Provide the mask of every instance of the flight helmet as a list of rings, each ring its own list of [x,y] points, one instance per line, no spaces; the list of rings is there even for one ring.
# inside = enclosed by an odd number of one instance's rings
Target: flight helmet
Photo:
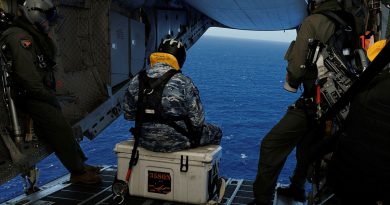
[[[31,23],[40,27],[47,22],[48,23],[50,23],[54,21],[57,16],[57,13],[56,8],[53,3],[52,0],[26,0],[19,8],[21,9],[24,15],[30,23]]]
[[[342,1],[340,0],[308,0],[308,2],[307,0],[308,4],[313,3],[318,4],[316,5],[329,1],[336,1],[340,3]]]
[[[325,2],[330,1],[335,1],[339,2],[342,0],[308,0],[306,1],[307,3],[307,8],[308,14],[311,14],[312,12],[315,8],[317,6]]]
[[[323,3],[327,1],[333,1],[331,0],[311,0],[313,1],[317,4],[319,4]],[[338,0],[336,1],[340,2],[340,0]],[[336,0],[332,0],[334,1]]]
[[[182,42],[179,41],[175,39],[166,39],[162,41],[159,46],[157,52],[166,53],[173,55],[175,57],[180,68],[182,67],[185,61],[186,57],[186,51],[185,47]]]
[[[7,13],[2,9],[0,7],[0,33],[4,31],[10,27],[12,23],[14,16],[12,14],[8,13]]]

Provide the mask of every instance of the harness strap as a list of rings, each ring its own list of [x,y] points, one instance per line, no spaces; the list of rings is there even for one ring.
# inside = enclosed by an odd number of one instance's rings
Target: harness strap
[[[161,85],[161,86],[165,87],[166,84],[175,74],[181,72],[173,69],[172,69],[168,71],[163,75],[159,78],[154,81],[153,81],[149,83],[149,87],[152,89],[154,89],[159,86]],[[143,79],[145,83],[146,82],[145,79],[147,79],[146,71],[144,71],[142,77],[142,81]]]
[[[334,21],[335,21],[344,28],[348,28],[348,27],[352,29],[352,27],[347,24],[349,23],[347,23],[336,14],[334,12],[327,10],[328,11],[324,11],[320,13],[331,19]]]
[[[203,127],[202,126],[200,130],[196,130],[192,124],[188,117],[176,117],[178,118],[170,119],[162,119],[150,121],[147,122],[152,122],[164,124],[168,125],[184,136],[190,141],[191,147],[195,147],[199,146],[200,142],[201,135],[203,131]],[[184,121],[186,128],[183,127],[178,124],[177,121]]]
[[[155,92],[158,98],[153,100],[158,101],[153,108],[157,112],[153,114],[143,114],[147,115],[143,119],[142,123],[149,122],[154,122],[159,123],[166,124],[175,129],[179,133],[187,137],[191,144],[191,147],[195,147],[200,144],[200,138],[202,131],[202,127],[200,130],[195,128],[192,124],[188,116],[181,116],[177,117],[173,116],[163,116],[162,97],[163,91],[165,87],[168,82],[174,75],[180,71],[172,69],[168,71],[164,75],[157,79],[152,79],[147,77],[146,73],[140,76],[140,81],[144,82],[145,87],[139,89],[142,90],[148,91],[151,93]],[[148,105],[150,99],[144,94],[142,100],[144,105]],[[184,121],[185,125],[185,128],[176,123],[179,121]]]
[[[128,169],[126,176],[126,183],[129,183],[130,181],[132,171],[132,167],[136,164],[137,160],[137,150],[139,143],[140,134],[142,125],[141,122],[143,119],[144,106],[142,100],[139,100],[143,98],[144,92],[142,91],[144,87],[144,82],[140,80],[139,82],[139,91],[138,97],[136,114],[135,121],[135,127],[130,129],[130,131],[134,137],[134,143],[131,155],[131,158],[129,162]],[[141,79],[141,75],[146,75],[146,71],[141,71],[139,75],[139,79]]]
[[[341,46],[345,46],[345,43],[347,43],[347,44],[349,48],[350,46],[351,52],[356,49],[359,45],[359,41],[358,37],[356,33],[356,29],[354,23],[346,21],[339,16],[340,15],[344,16],[348,21],[348,17],[347,15],[343,15],[343,13],[338,14],[332,11],[324,11],[320,13],[328,18],[333,22],[334,22],[336,26],[334,34],[330,37],[326,43],[326,44],[331,45],[339,49],[345,49],[343,48],[338,48]],[[345,38],[345,42],[344,42],[340,45],[339,42],[335,41],[341,36],[344,36],[340,38]],[[343,35],[346,31],[347,33],[348,34]],[[356,37],[353,36],[356,35]],[[339,51],[342,52],[342,50]],[[350,24],[352,23],[353,25]]]
[[[390,54],[390,45],[388,42],[386,45],[370,65],[366,69],[356,80],[352,85],[340,98],[334,105],[330,107],[320,120],[325,120],[332,116],[338,112],[346,106],[350,101],[358,92],[369,84],[374,78],[374,77],[386,68],[390,61],[388,57]]]

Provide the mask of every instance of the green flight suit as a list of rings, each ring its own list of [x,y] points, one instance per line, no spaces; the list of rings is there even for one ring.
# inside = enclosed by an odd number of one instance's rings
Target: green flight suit
[[[390,39],[390,13],[387,20],[387,25],[385,38],[388,39]],[[387,6],[390,6],[390,0],[382,0],[381,2]]]
[[[355,95],[351,101],[349,113],[345,122],[345,129],[343,134],[339,139],[337,147],[333,155],[329,168],[329,174],[327,180],[332,187],[337,197],[341,200],[341,204],[380,204],[376,201],[383,201],[383,204],[390,204],[390,138],[390,97],[389,93],[390,87],[390,69],[387,68],[372,80]]]
[[[303,188],[307,173],[307,167],[309,158],[308,153],[309,146],[301,141],[307,133],[311,123],[302,106],[298,106],[299,99],[294,105],[290,106],[287,112],[284,116],[271,130],[262,140],[260,148],[260,155],[258,167],[258,171],[254,185],[254,197],[258,203],[269,203],[272,199],[272,195],[275,188],[278,177],[288,156],[295,147],[297,147],[296,155],[297,161],[297,165],[291,180],[293,184]],[[305,91],[311,90],[317,77],[317,70],[308,70],[301,66],[305,64],[306,56],[308,52],[308,39],[318,39],[325,44],[335,31],[335,24],[325,16],[317,13],[327,10],[335,11],[342,9],[336,1],[329,1],[322,4],[309,16],[304,19],[298,32],[295,43],[286,55],[286,60],[288,61],[287,72],[287,81],[291,87],[297,88],[302,83]]]
[[[12,61],[12,71],[11,75],[13,84],[14,97],[18,108],[25,112],[32,118],[34,126],[34,130],[37,136],[48,143],[63,164],[71,173],[78,174],[84,173],[84,162],[86,159],[73,135],[73,130],[63,115],[59,104],[55,96],[55,83],[53,71],[54,65],[50,59],[54,59],[55,53],[54,43],[47,35],[39,31],[34,27],[23,17],[20,17],[14,22],[14,26],[3,32],[1,39],[1,45],[6,45],[7,49],[4,52],[8,59]],[[44,56],[42,61],[39,60],[38,56]]]

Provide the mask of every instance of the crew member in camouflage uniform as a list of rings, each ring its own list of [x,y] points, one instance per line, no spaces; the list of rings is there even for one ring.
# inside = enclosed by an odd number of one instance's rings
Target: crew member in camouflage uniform
[[[54,62],[55,54],[55,48],[54,43],[48,35],[50,28],[49,24],[56,14],[56,10],[51,0],[27,0],[24,4],[19,6],[18,16],[11,27],[2,33],[1,40],[1,44],[8,61],[12,61],[12,69],[11,76],[13,84],[12,88],[17,107],[25,112],[32,118],[35,132],[38,137],[46,141],[51,147],[62,163],[71,173],[71,182],[78,182],[92,184],[101,182],[101,178],[97,174],[99,168],[85,164],[86,158],[74,137],[73,132],[71,127],[62,114],[60,105],[55,96]]]
[[[304,19],[299,29],[295,43],[292,43],[286,54],[285,58],[288,62],[285,89],[291,92],[295,92],[302,83],[304,89],[303,96],[288,108],[287,112],[284,116],[271,130],[263,139],[261,143],[257,176],[253,188],[255,200],[249,204],[266,205],[270,204],[279,174],[283,167],[287,157],[296,146],[297,148],[296,153],[297,163],[294,174],[291,178],[291,184],[287,189],[283,188],[278,189],[278,193],[292,197],[297,201],[305,201],[305,192],[304,187],[306,180],[309,156],[309,144],[305,144],[307,140],[302,141],[314,120],[315,109],[308,108],[306,99],[311,99],[314,97],[313,90],[317,76],[317,69],[305,69],[304,65],[308,51],[308,39],[316,39],[325,44],[335,31],[335,23],[327,17],[319,13],[326,11],[332,11],[336,13],[343,10],[336,0],[317,0],[312,3],[316,6],[311,15]],[[348,22],[353,21],[349,20],[343,19]]]
[[[166,39],[160,45],[157,52],[151,54],[150,58],[151,68],[141,72],[132,79],[125,97],[125,103],[124,108],[125,112],[125,118],[129,120],[135,120],[139,93],[140,78],[142,83],[147,80],[154,81],[161,79],[171,71],[173,76],[167,79],[166,86],[161,88],[162,96],[156,106],[162,105],[160,120],[150,120],[142,123],[142,128],[139,144],[143,147],[150,150],[160,152],[172,152],[199,146],[210,144],[219,144],[222,136],[222,132],[220,128],[211,124],[205,123],[204,110],[199,96],[199,92],[190,78],[182,74],[180,70],[185,60],[185,49],[182,43],[173,39]],[[190,137],[183,134],[183,130],[189,132],[191,128],[194,139],[193,142]],[[167,122],[173,119],[179,128],[175,128],[171,123]],[[154,92],[157,92],[158,88],[154,88]],[[141,77],[144,71],[144,77]],[[163,84],[158,86],[164,86]]]

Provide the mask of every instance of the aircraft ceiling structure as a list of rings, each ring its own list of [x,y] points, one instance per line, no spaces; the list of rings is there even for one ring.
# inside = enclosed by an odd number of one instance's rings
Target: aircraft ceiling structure
[[[214,1],[206,0],[184,0],[185,2],[211,18],[220,23],[230,28],[252,30],[261,30],[265,31],[270,30],[281,30],[294,28],[299,25],[307,14],[306,8],[307,6],[305,0],[248,0],[212,0]]]

